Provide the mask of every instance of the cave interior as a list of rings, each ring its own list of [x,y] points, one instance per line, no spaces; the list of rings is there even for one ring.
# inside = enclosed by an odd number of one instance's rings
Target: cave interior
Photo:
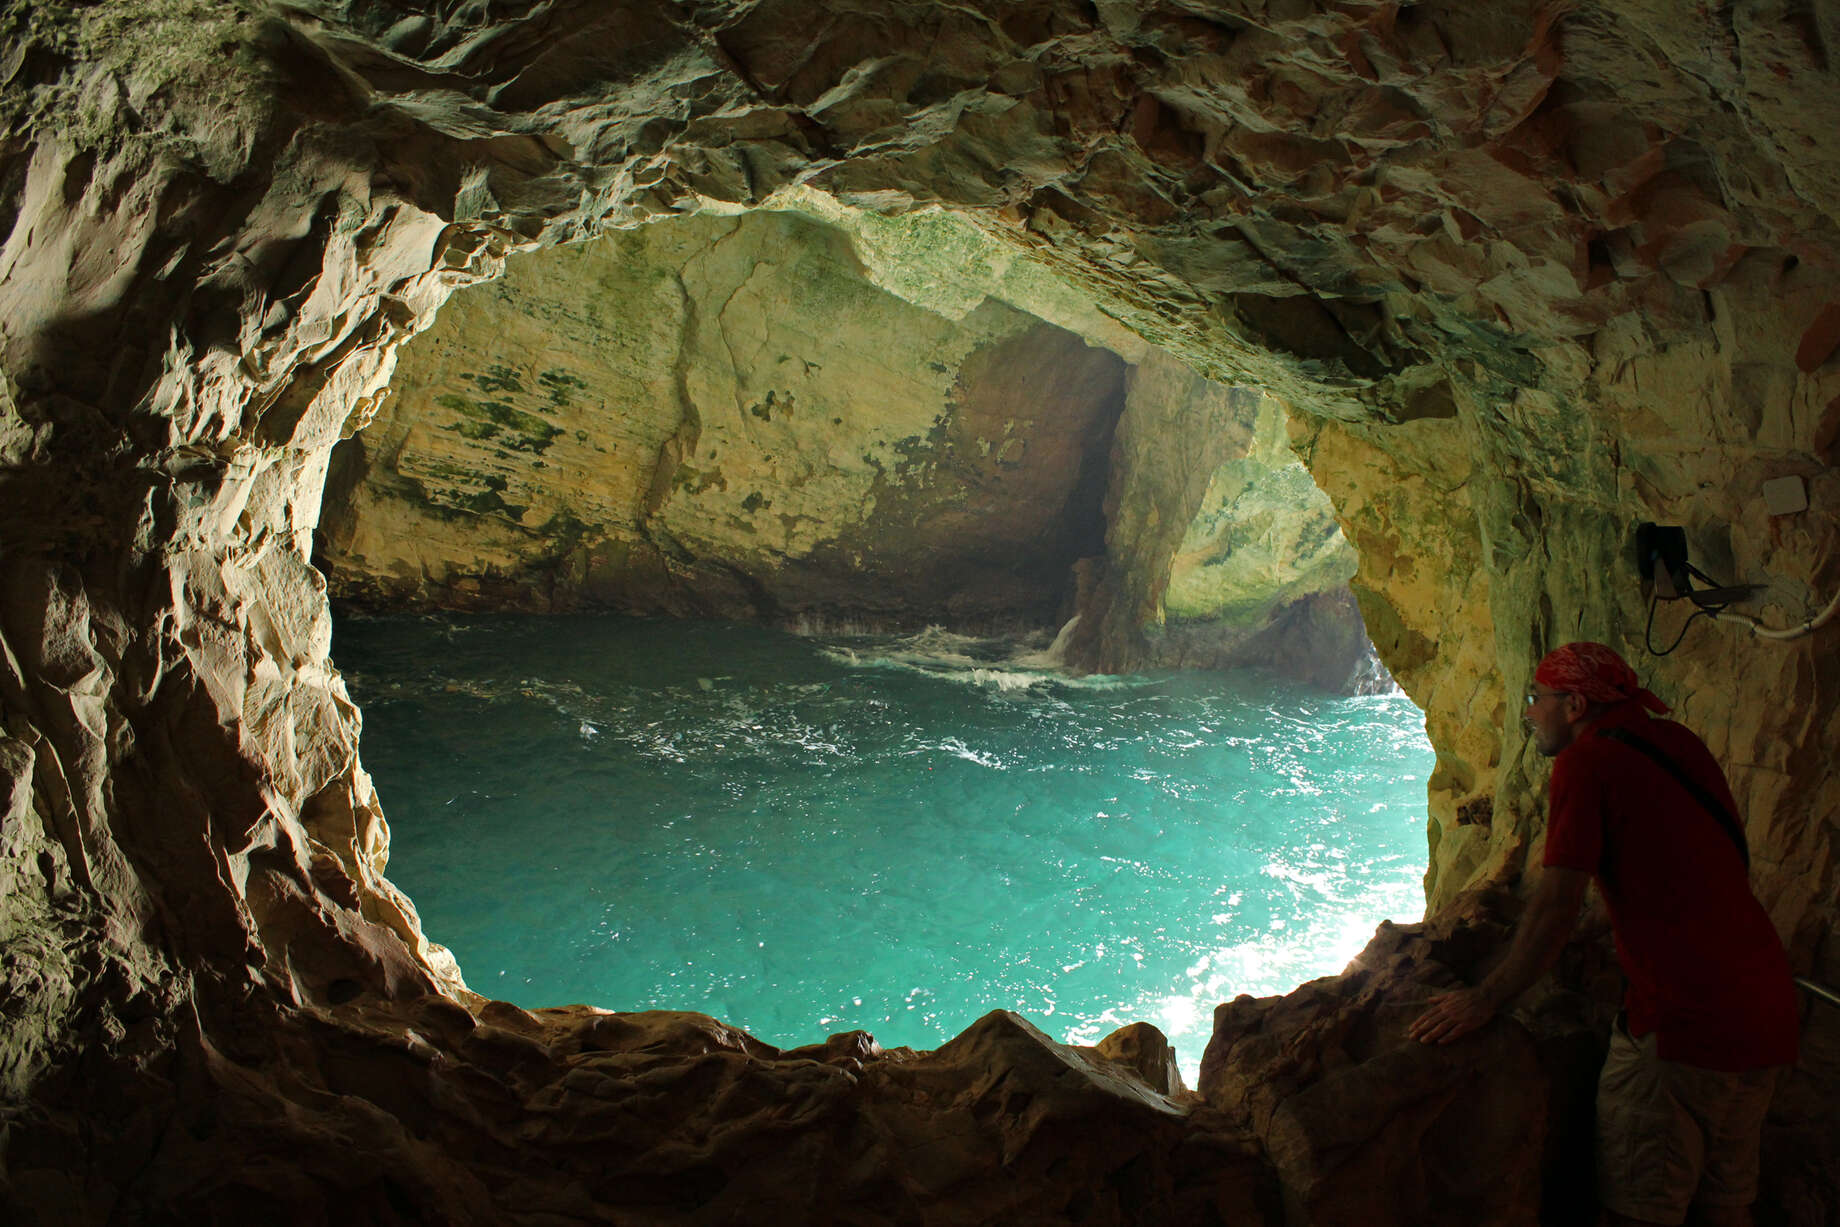
[[[1616,988],[1601,922],[1580,933],[1553,978],[1471,1042],[1433,1053],[1403,1035],[1427,993],[1471,977],[1499,951],[1542,843],[1545,769],[1515,717],[1534,659],[1574,638],[1615,645],[1726,764],[1753,849],[1753,883],[1803,977],[1837,984],[1840,670],[1831,626],[1780,641],[1755,631],[1810,624],[1840,589],[1840,236],[1839,9],[1787,0],[1682,7],[1636,0],[1239,0],[1207,9],[1156,0],[1013,0],[980,8],[885,0],[817,8],[779,1],[159,3],[9,6],[0,76],[0,1081],[0,1204],[16,1223],[1348,1223],[1562,1223],[1589,1212],[1577,1145]],[[1170,422],[1116,401],[1040,448],[1088,458],[1110,428],[1103,545],[1080,588],[1079,663],[1105,672],[1142,661],[1182,535],[1237,419],[1269,398],[1353,553],[1352,599],[1379,659],[1423,711],[1438,763],[1428,788],[1427,919],[1383,928],[1344,975],[1220,1007],[1199,1088],[1181,1087],[1160,1034],[1142,1023],[1073,1049],[998,1011],[932,1053],[892,1057],[859,1032],[784,1051],[688,1011],[525,1010],[472,993],[387,876],[389,825],[359,756],[360,717],[332,663],[328,577],[312,564],[335,452],[385,411],[400,360],[454,292],[674,217],[796,211],[855,221],[937,212],[1072,290],[1082,325],[1170,356],[1136,363],[1143,380],[1257,390]],[[1761,1219],[1812,1226],[1840,1218],[1840,1012],[1809,999],[1802,1051],[1766,1126]],[[1631,561],[1637,524],[1679,525],[1702,570],[1757,591],[1663,657],[1646,649],[1650,618],[1671,638],[1689,610],[1650,602]],[[659,432],[628,506],[653,515],[702,480],[681,418]],[[626,548],[580,573],[683,580],[683,559]],[[964,253],[944,245],[912,280],[944,286]]]

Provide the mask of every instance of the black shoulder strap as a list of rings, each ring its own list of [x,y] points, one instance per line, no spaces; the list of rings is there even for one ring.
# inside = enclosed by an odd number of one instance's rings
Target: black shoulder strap
[[[1751,867],[1747,841],[1741,826],[1727,808],[1712,794],[1689,777],[1664,751],[1622,726],[1598,729],[1599,734],[1629,746],[1645,755],[1673,777],[1719,824],[1726,834],[1735,844],[1746,869]]]

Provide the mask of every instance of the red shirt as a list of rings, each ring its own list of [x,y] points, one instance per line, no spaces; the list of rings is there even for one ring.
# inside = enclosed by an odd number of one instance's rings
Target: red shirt
[[[1637,1037],[1655,1031],[1660,1058],[1727,1072],[1793,1063],[1800,1035],[1798,1004],[1785,952],[1770,920],[1750,890],[1748,875],[1735,844],[1714,817],[1673,777],[1639,750],[1596,734],[1601,728],[1622,726],[1671,757],[1681,770],[1736,815],[1738,811],[1720,767],[1697,736],[1681,724],[1651,717],[1634,700],[1613,707],[1556,756],[1550,783],[1549,825],[1544,864],[1593,873],[1610,914],[1621,964],[1629,982],[1625,1005],[1629,1032]]]

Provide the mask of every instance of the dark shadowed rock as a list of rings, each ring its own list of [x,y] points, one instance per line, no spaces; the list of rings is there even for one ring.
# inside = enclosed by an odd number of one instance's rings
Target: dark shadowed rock
[[[1568,1188],[1591,1188],[1591,1152],[1548,1142],[1590,1130],[1590,1091],[1602,1055],[1601,1016],[1506,1014],[1457,1044],[1425,1046],[1404,1033],[1434,994],[1478,978],[1500,949],[1516,904],[1504,891],[1468,895],[1430,922],[1404,926],[1386,923],[1343,975],[1316,980],[1281,998],[1242,997],[1218,1007],[1199,1082],[1204,1100],[1256,1134],[1279,1175],[1289,1224],[1528,1224],[1561,1221]]]

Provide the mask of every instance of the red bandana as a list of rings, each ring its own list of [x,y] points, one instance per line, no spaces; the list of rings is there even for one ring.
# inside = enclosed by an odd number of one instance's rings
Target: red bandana
[[[1669,707],[1652,692],[1642,687],[1634,670],[1611,648],[1601,643],[1579,642],[1565,645],[1547,654],[1536,667],[1533,680],[1554,690],[1579,694],[1589,700],[1601,703],[1614,703],[1634,699],[1654,713],[1667,713]]]

